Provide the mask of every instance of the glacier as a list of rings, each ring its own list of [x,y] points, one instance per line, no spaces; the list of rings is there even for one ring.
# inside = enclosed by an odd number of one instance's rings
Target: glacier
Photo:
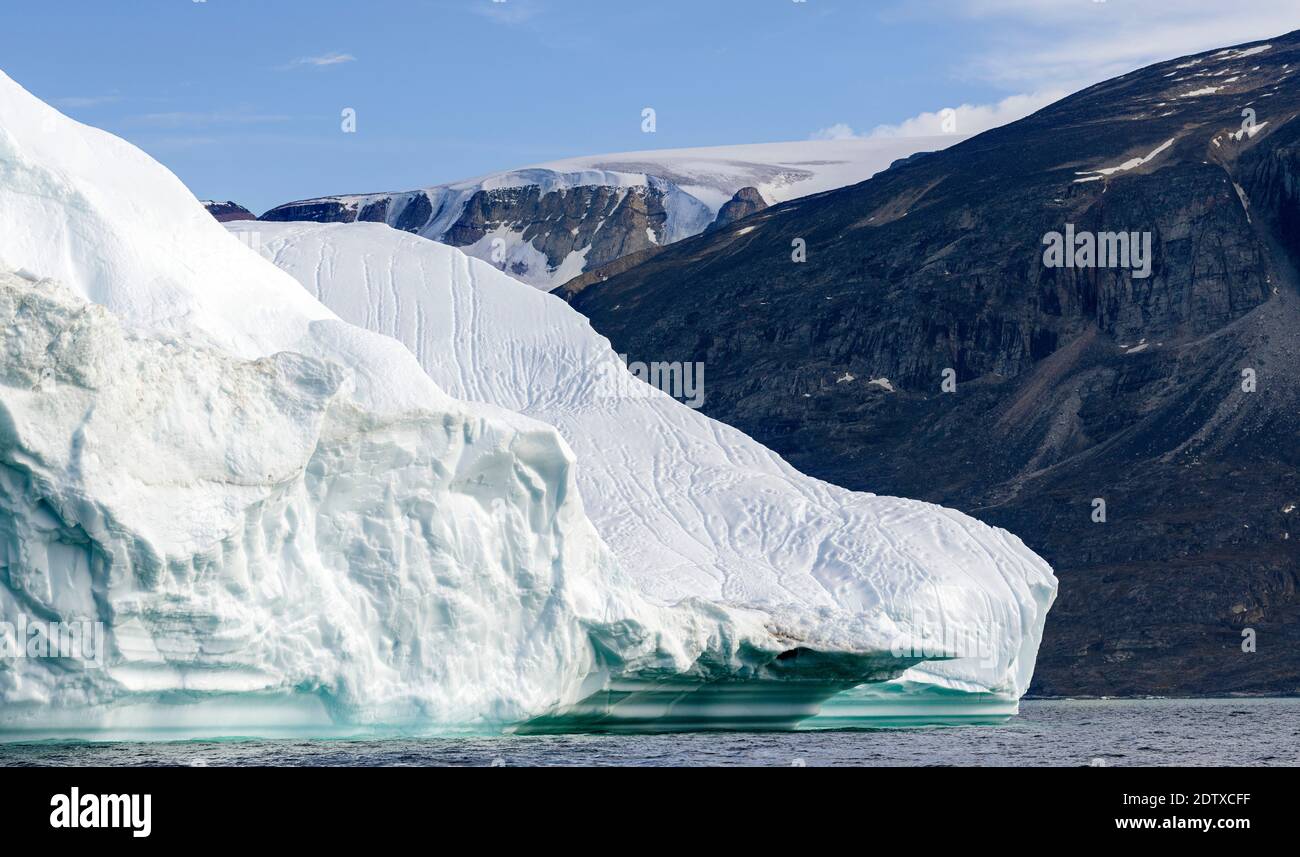
[[[1013,536],[956,512],[916,501],[854,493],[804,476],[762,445],[630,376],[623,361],[577,312],[555,296],[543,294],[461,251],[376,224],[232,223],[226,226],[287,272],[341,317],[404,342],[440,387],[460,398],[498,405],[556,426],[578,456],[577,482],[589,516],[619,562],[651,601],[665,605],[687,597],[747,606],[780,617],[788,624],[819,616],[855,647],[871,647],[868,618],[883,614],[897,630],[894,653],[923,654],[926,660],[886,686],[875,684],[836,694],[806,726],[885,725],[987,721],[1012,715],[1030,681],[1043,625],[1057,588],[1050,568]]]

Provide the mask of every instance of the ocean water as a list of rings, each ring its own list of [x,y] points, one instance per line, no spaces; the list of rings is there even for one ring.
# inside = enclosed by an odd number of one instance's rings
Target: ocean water
[[[1025,701],[1020,715],[1004,725],[993,726],[784,733],[718,733],[632,736],[594,735],[298,740],[248,740],[148,742],[42,742],[0,745],[0,765],[214,766],[233,765],[313,766],[1086,766],[1293,766],[1300,765],[1300,698],[1276,699]]]

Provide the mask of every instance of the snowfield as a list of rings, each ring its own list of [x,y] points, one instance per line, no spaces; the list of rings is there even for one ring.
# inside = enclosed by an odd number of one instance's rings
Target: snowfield
[[[581,315],[555,296],[542,294],[457,250],[375,224],[241,224],[227,224],[238,235],[256,233],[262,252],[340,316],[405,342],[439,386],[460,398],[499,405],[556,426],[578,455],[578,483],[588,513],[620,564],[654,603],[669,604],[688,596],[755,609],[845,648],[869,648],[882,616],[900,637],[926,641],[918,650],[969,655],[959,660],[917,667],[885,694],[907,690],[904,706],[919,723],[938,718],[930,702],[954,713],[969,705],[1010,714],[1028,685],[1055,581],[1048,566],[1013,536],[950,510],[914,501],[853,493],[804,476],[745,434],[708,418],[628,375],[623,363]]]
[[[650,176],[667,181],[704,204],[714,215],[741,187],[755,187],[770,205],[862,182],[889,167],[892,162],[922,152],[938,151],[968,138],[956,134],[925,137],[901,137],[855,138],[643,151],[581,157],[549,162],[532,168],[562,174],[597,173],[623,177],[623,181],[641,184]]]

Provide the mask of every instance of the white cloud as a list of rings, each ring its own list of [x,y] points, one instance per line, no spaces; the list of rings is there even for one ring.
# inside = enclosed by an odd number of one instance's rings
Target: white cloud
[[[1110,0],[1095,3],[1084,0],[963,0],[942,0],[942,11],[998,26],[998,35],[975,45],[962,71],[991,82],[1018,88],[1061,88],[1073,91],[1153,63],[1219,47],[1270,38],[1300,27],[1300,3],[1290,0]]]
[[[933,112],[925,112],[895,125],[880,125],[869,134],[874,137],[901,137],[937,135],[947,133],[973,135],[1001,126],[1025,117],[1065,96],[1066,92],[1058,88],[1027,94],[1020,94],[1007,97],[994,104],[979,105],[963,104],[957,107]]]
[[[931,112],[924,112],[896,124],[878,126],[867,134],[858,134],[846,123],[838,123],[811,134],[812,139],[889,138],[898,137],[935,136],[945,134],[974,135],[1022,118],[1067,95],[1064,90],[1051,89],[1033,93],[1009,96],[994,104],[978,105],[964,104]]]
[[[811,139],[818,140],[836,140],[851,139],[858,136],[854,131],[852,127],[844,123],[838,123],[831,126],[818,130],[811,135]]]
[[[316,67],[324,67],[346,63],[355,61],[356,59],[352,54],[335,52],[319,56],[311,57],[304,57],[294,60],[289,67],[311,66]]]

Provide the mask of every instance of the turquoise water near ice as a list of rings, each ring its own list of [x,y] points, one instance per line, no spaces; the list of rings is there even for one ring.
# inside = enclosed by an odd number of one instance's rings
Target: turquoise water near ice
[[[641,735],[589,735],[301,740],[244,740],[157,742],[44,742],[0,745],[0,765],[170,765],[193,766],[248,765],[326,766],[768,766],[1166,766],[1300,766],[1300,698],[1275,699],[1115,700],[1030,700],[1022,703],[1022,713],[1004,725],[784,733],[749,732]]]

